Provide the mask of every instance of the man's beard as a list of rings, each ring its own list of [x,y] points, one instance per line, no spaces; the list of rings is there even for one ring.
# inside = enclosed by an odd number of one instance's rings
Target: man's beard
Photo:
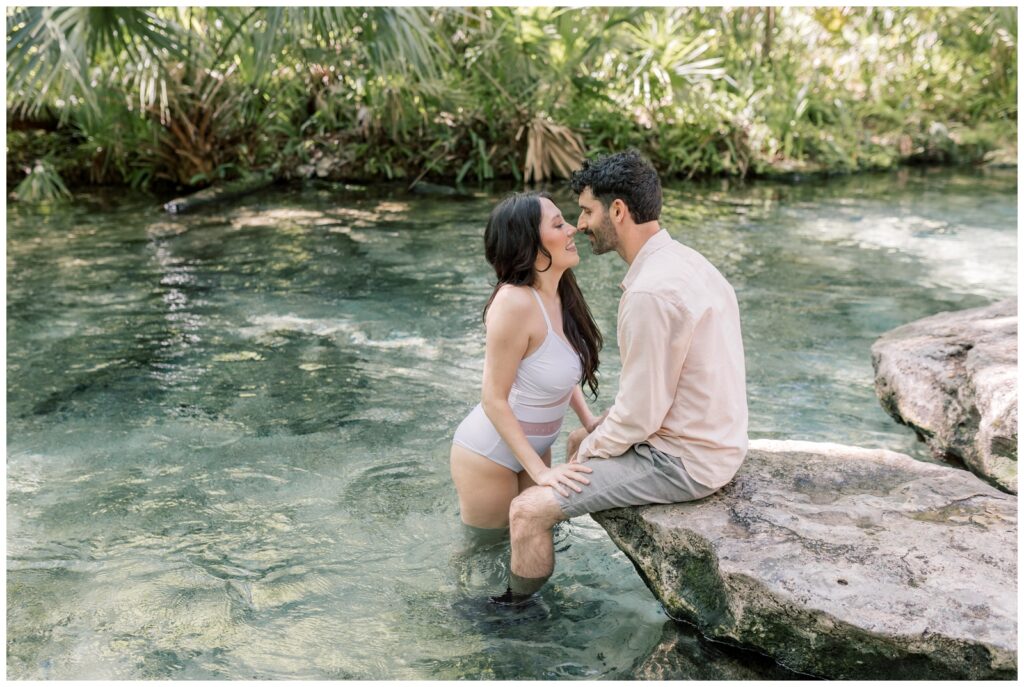
[[[609,218],[605,217],[597,230],[591,229],[589,233],[592,238],[591,244],[593,254],[598,255],[617,249],[617,237],[614,227]]]

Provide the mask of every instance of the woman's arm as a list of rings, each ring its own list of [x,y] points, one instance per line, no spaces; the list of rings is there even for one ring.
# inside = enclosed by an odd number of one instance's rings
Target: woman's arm
[[[529,318],[531,308],[537,307],[529,295],[508,287],[500,290],[493,301],[487,315],[485,356],[482,395],[482,408],[502,438],[535,483],[553,486],[564,496],[568,495],[559,483],[563,483],[578,491],[578,487],[570,482],[571,469],[564,465],[548,468],[529,442],[507,400],[518,366],[529,346],[529,334],[521,324]],[[573,468],[583,467],[575,464]]]
[[[597,418],[593,415],[588,406],[580,386],[576,386],[573,390],[570,405],[573,410],[579,419],[581,424],[587,431],[587,433],[591,432],[596,426],[597,422]]]
[[[587,405],[581,387],[577,386],[573,392],[570,404],[583,426],[571,432],[567,442],[567,462],[577,463],[577,451],[584,438],[596,429],[608,415],[607,410],[599,416],[594,416]]]

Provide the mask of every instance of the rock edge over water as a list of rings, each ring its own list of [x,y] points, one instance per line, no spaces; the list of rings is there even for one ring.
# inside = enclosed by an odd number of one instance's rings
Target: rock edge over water
[[[762,651],[792,670],[833,678],[952,679],[1016,678],[1016,497],[1005,494],[961,470],[925,463],[895,452],[807,442],[752,441],[747,459],[734,480],[717,493],[697,502],[607,510],[593,515],[626,554],[672,617],[695,624],[705,636]]]
[[[938,458],[951,457],[967,466],[974,473],[1005,491],[1017,494],[1017,298],[1012,298],[988,306],[956,312],[945,312],[899,327],[883,335],[872,347],[876,392],[884,409],[898,421],[913,427]]]

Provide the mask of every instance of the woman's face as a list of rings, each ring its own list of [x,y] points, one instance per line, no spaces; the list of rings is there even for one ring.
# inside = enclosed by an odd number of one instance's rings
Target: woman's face
[[[579,262],[579,255],[573,239],[577,229],[562,217],[561,213],[551,200],[546,198],[540,198],[541,210],[540,237],[541,243],[551,256],[550,265],[551,270],[565,270],[576,266]],[[535,270],[540,271],[546,271],[550,260],[539,251],[535,263]]]

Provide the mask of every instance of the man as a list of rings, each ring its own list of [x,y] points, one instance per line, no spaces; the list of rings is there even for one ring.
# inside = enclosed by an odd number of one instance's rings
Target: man
[[[554,569],[552,529],[556,523],[583,514],[622,506],[691,501],[710,495],[731,480],[745,457],[747,446],[747,408],[745,390],[745,368],[737,300],[731,285],[700,253],[674,240],[659,224],[662,196],[657,171],[634,150],[586,162],[570,179],[581,210],[576,230],[586,233],[596,255],[614,250],[630,266],[621,285],[617,332],[622,365],[619,388],[613,404],[590,434],[583,427],[569,435],[568,460],[589,463],[588,481],[564,497],[550,487],[531,486],[511,502],[510,517],[512,553],[510,590],[492,601],[516,605],[525,601],[547,581]]]

